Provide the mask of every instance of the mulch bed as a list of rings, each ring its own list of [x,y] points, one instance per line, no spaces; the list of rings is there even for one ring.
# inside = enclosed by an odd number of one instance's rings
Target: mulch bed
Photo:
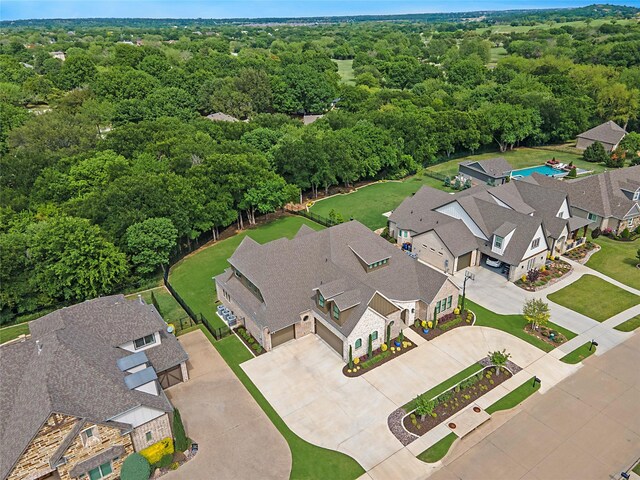
[[[563,254],[566,257],[574,261],[581,263],[585,263],[591,253],[595,253],[595,251],[599,250],[600,246],[594,243],[590,242],[586,242],[586,243],[578,247],[568,251]]]
[[[246,328],[242,326],[238,326],[233,330],[236,335],[247,347],[253,354],[254,356],[258,356],[266,353],[266,350],[260,346],[260,351],[256,350],[255,345],[259,345],[259,343],[251,334]],[[248,338],[243,337],[243,333],[247,334]],[[250,340],[249,339],[253,340],[253,344]]]
[[[366,355],[360,357],[360,364],[356,366],[349,372],[349,364],[347,364],[343,367],[342,372],[345,376],[352,378],[360,376],[402,355],[416,347],[414,343],[405,338],[404,343],[405,346],[401,347],[400,351],[396,350],[394,343],[397,339],[392,340],[391,344],[394,348],[395,353],[391,353],[387,356],[369,367],[363,367],[362,364],[369,360]],[[390,349],[383,353],[381,347],[372,351],[372,359],[382,354],[386,354],[391,351]]]
[[[411,325],[411,329],[423,338],[428,341],[433,339],[453,329],[465,326],[469,326],[473,324],[473,320],[467,322],[467,314],[470,310],[465,310],[460,316],[460,321],[458,321],[454,314],[450,314],[439,319],[438,324],[435,328],[431,328],[428,333],[424,334],[423,328],[420,323]],[[451,322],[458,322],[457,324]]]
[[[455,414],[489,391],[495,388],[502,383],[512,377],[512,374],[504,368],[499,375],[495,375],[495,367],[487,367],[483,372],[482,379],[473,385],[458,391],[452,390],[453,394],[451,398],[437,405],[434,410],[435,416],[426,416],[423,421],[418,414],[413,419],[411,415],[405,416],[403,422],[404,428],[413,435],[419,436],[423,435],[430,430]]]
[[[558,259],[550,262],[545,266],[545,271],[539,271],[539,277],[532,285],[528,280],[523,282],[521,278],[514,283],[521,288],[528,291],[535,291],[540,290],[553,284],[565,277],[566,275],[570,274],[573,269],[570,264],[562,260]]]
[[[555,330],[551,329],[547,327],[540,327],[536,330],[532,329],[531,325],[527,324],[523,330],[530,335],[534,336],[548,344],[555,347],[560,345],[566,342],[567,338],[561,333]],[[550,338],[551,333],[555,334],[553,339]]]
[[[195,454],[187,456],[181,452],[175,452],[173,457],[173,461],[178,465],[173,468],[169,467],[159,468],[155,468],[151,474],[150,479],[157,479],[170,472],[176,470],[185,463],[191,460],[195,455]]]

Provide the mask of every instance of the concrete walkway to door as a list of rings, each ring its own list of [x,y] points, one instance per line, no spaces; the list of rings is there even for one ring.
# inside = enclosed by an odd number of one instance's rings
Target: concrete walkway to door
[[[168,480],[190,479],[195,480],[249,479],[254,478],[280,480],[288,479],[291,469],[292,459],[288,444],[202,332],[198,330],[179,337],[180,342],[190,356],[188,362],[190,381],[170,387],[166,392],[173,405],[179,409],[188,435],[199,444],[199,451],[195,457],[179,469],[162,477]]]

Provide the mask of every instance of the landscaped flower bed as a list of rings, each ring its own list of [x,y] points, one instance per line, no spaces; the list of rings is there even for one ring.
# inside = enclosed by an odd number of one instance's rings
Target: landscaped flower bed
[[[565,256],[570,259],[575,261],[580,262],[592,251],[600,247],[591,241],[587,241],[582,245],[578,247],[564,253],[564,257]]]
[[[431,415],[417,415],[413,412],[403,418],[404,429],[417,436],[421,436],[459,411],[489,391],[495,388],[513,375],[506,368],[502,367],[497,375],[495,367],[488,367],[460,383],[456,387],[441,394],[430,401],[434,403]]]
[[[265,353],[265,351],[259,343],[244,326],[238,326],[234,331],[241,340],[256,356]]]
[[[566,342],[567,338],[561,333],[556,330],[543,326],[533,329],[531,324],[527,324],[524,329],[528,334],[535,336],[545,342],[555,347]]]
[[[571,272],[572,268],[570,264],[560,259],[549,260],[546,265],[537,270],[532,270],[515,282],[516,285],[528,291],[535,291],[554,283],[565,275]]]
[[[348,377],[357,377],[407,352],[417,346],[412,342],[408,340],[402,335],[390,341],[390,347],[384,343],[378,348],[372,351],[371,356],[365,355],[353,359],[353,365],[346,364],[343,368],[343,374]]]
[[[454,328],[471,325],[473,325],[474,315],[470,310],[465,310],[461,312],[456,308],[453,313],[450,313],[442,316],[434,322],[432,321],[416,320],[411,327],[412,330],[427,340],[431,340]]]

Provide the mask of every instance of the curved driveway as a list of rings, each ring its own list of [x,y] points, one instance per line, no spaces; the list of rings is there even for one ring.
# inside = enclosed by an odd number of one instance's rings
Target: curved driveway
[[[291,454],[287,443],[262,410],[201,331],[197,330],[179,337],[180,342],[189,354],[189,381],[172,387],[165,392],[173,404],[179,409],[188,436],[200,445],[198,454],[178,470],[163,477],[169,480],[175,479],[204,480],[229,480],[257,478],[262,479],[288,479],[291,469]]]

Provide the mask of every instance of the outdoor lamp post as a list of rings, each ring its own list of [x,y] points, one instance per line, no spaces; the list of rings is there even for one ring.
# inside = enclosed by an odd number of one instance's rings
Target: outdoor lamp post
[[[461,311],[465,311],[465,307],[466,289],[466,283],[468,279],[475,280],[475,275],[467,271],[465,273],[465,278],[463,284],[462,302],[462,306]]]
[[[589,348],[589,351],[593,350],[592,349],[592,347],[597,347],[598,345],[598,344],[595,340],[591,340]]]

